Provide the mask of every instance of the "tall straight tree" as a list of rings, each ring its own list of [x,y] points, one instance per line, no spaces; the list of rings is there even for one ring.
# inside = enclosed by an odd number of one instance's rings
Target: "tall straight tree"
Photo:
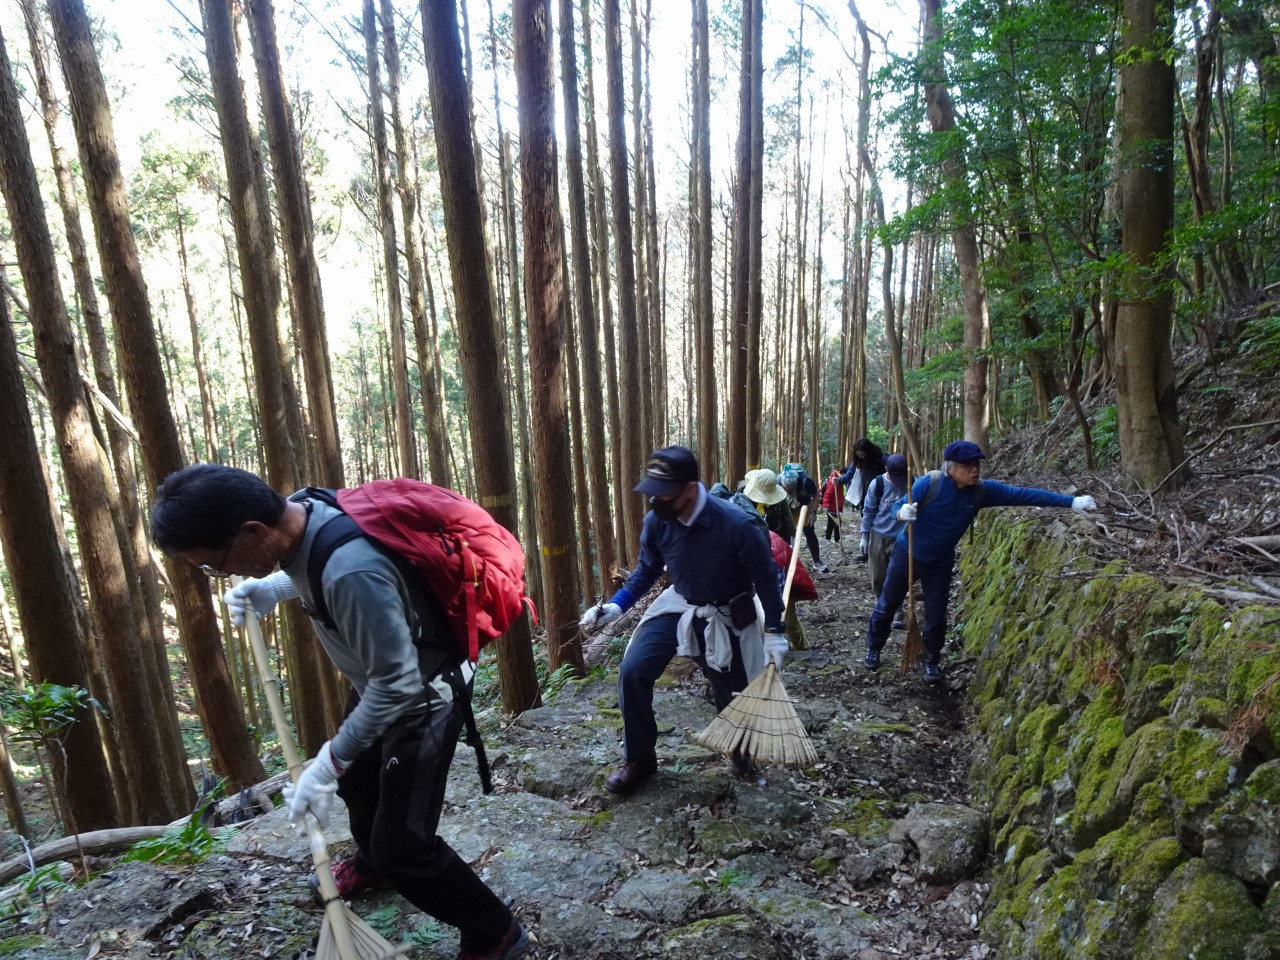
[[[616,257],[619,312],[618,347],[620,409],[627,411],[628,423],[615,422],[614,429],[621,432],[622,458],[618,466],[626,488],[638,481],[643,467],[647,435],[648,412],[642,409],[643,397],[641,386],[641,343],[636,300],[637,292],[631,209],[629,194],[619,0],[604,0],[610,177]],[[645,508],[643,498],[626,492],[622,505],[627,541],[637,545]]]
[[[567,300],[564,284],[565,268],[564,231],[560,212],[551,49],[550,0],[516,0],[513,8],[515,69],[518,93],[526,307],[529,325],[534,461],[538,464],[534,480],[542,558],[544,608],[550,668],[556,669],[567,662],[580,674],[586,670],[576,621],[578,604],[575,571],[575,541],[573,505],[564,493],[572,488],[568,410],[564,391]]]
[[[763,339],[763,180],[764,158],[763,73],[763,0],[752,0],[743,6],[750,8],[750,41],[744,40],[750,51],[750,168],[747,198],[748,205],[747,236],[748,254],[746,393],[746,462],[749,470],[762,464],[761,432],[764,382],[761,361],[761,350]]]
[[[697,393],[697,419],[698,457],[704,481],[710,484],[720,479],[718,444],[717,378],[715,372],[713,243],[710,112],[710,64],[709,17],[707,0],[693,0],[693,24],[695,59],[693,94],[693,156],[695,211],[693,246],[694,252],[694,321],[697,368],[694,374]]]
[[[596,269],[594,275],[598,279],[602,338],[601,346],[605,364],[604,377],[612,428],[608,431],[611,465],[610,478],[613,494],[614,544],[621,566],[628,566],[633,555],[627,532],[624,504],[626,496],[622,468],[627,430],[620,429],[622,421],[611,283],[609,234],[605,205],[604,177],[599,155],[595,106],[594,61],[592,38],[591,0],[581,0],[585,95],[584,99],[587,152],[586,162],[590,185],[591,230],[596,251]]]
[[[1115,364],[1119,437],[1124,471],[1139,489],[1150,490],[1165,482],[1178,485],[1185,479],[1186,459],[1179,417],[1170,342],[1172,319],[1172,294],[1165,254],[1174,213],[1173,164],[1174,71],[1172,49],[1175,18],[1172,0],[1125,0],[1121,46],[1124,54],[1120,71],[1121,105],[1119,109],[1120,189],[1124,267],[1115,331]]]
[[[370,117],[374,150],[373,159],[377,175],[379,223],[382,243],[391,354],[396,443],[401,475],[417,477],[419,472],[408,386],[407,355],[404,330],[391,165],[387,136],[378,47],[378,23],[373,0],[364,0],[362,11]]]
[[[440,387],[437,357],[438,342],[431,332],[433,321],[428,319],[429,279],[425,274],[417,230],[417,156],[410,143],[401,112],[401,69],[395,13],[392,0],[380,0],[379,14],[381,23],[383,56],[387,72],[387,88],[396,159],[394,185],[400,198],[403,245],[407,272],[410,311],[418,356],[419,376],[425,422],[426,468],[437,485],[449,486],[448,439]]]
[[[0,458],[0,546],[8,558],[21,557],[21,561],[7,566],[34,680],[88,689],[88,670],[72,592],[72,580],[61,553],[55,521],[49,510],[32,509],[32,505],[50,501],[41,456],[24,390],[6,292],[0,292],[0,430],[6,441],[6,454]],[[99,733],[91,709],[86,707],[76,718],[63,743],[66,758],[53,757],[55,777],[77,830],[101,829],[119,825],[119,812]],[[0,83],[7,85],[10,74],[6,56]]]
[[[257,182],[251,136],[237,63],[231,0],[203,0],[205,42],[229,190],[231,212],[252,353],[255,387],[259,395],[268,478],[276,490],[293,491],[302,485],[289,417],[297,413],[280,348],[278,321],[278,290],[268,268],[273,258],[269,219],[263,216],[264,209]],[[286,604],[289,632],[286,654],[291,683],[292,706],[300,740],[308,753],[317,750],[341,720],[334,674],[321,654],[309,622],[297,604]]]
[[[560,71],[565,115],[567,179],[575,297],[577,306],[583,392],[588,400],[585,413],[587,466],[592,524],[602,593],[608,591],[610,573],[618,562],[610,512],[604,429],[605,405],[600,401],[604,396],[601,371],[587,221],[584,174],[579,117],[579,102],[573,0],[559,0]],[[591,593],[589,569],[582,572],[584,590]]]
[[[63,300],[52,239],[45,216],[36,171],[26,139],[17,92],[0,35],[0,132],[6,145],[0,168],[0,185],[13,231],[27,296],[36,354],[44,384],[85,575],[89,585],[95,629],[105,667],[121,770],[119,785],[127,818],[134,823],[164,822],[183,813],[191,784],[176,782],[170,756],[177,750],[178,775],[186,778],[181,746],[168,740],[166,723],[156,721],[161,712],[174,710],[172,701],[157,701],[160,692],[154,664],[148,664],[136,639],[137,610],[106,492],[109,481],[95,441],[91,414],[81,379],[72,327]],[[154,712],[132,712],[130,706],[152,703]]]
[[[519,529],[511,438],[502,398],[494,385],[502,383],[501,357],[497,343],[468,110],[468,98],[455,0],[421,0],[420,4],[446,234],[457,317],[458,346],[468,404],[468,424],[473,450],[478,452],[473,465],[479,503],[514,534]],[[502,700],[507,712],[518,713],[540,702],[528,618],[522,616],[497,642]]]
[[[953,246],[960,275],[964,321],[965,370],[964,375],[964,438],[985,447],[990,435],[987,396],[988,361],[984,352],[990,339],[985,287],[982,278],[963,138],[956,133],[955,112],[947,86],[940,0],[920,0],[923,21],[921,55],[925,100],[931,127],[940,144],[942,176],[947,194]]]
[[[749,369],[749,303],[751,286],[750,267],[750,207],[752,164],[752,27],[754,0],[743,0],[741,7],[741,39],[738,105],[739,126],[735,150],[732,215],[732,257],[730,271],[731,304],[728,322],[729,355],[728,376],[728,430],[726,452],[726,482],[731,485],[741,480],[748,469],[748,431],[759,431],[758,420],[753,428],[748,419],[747,404]],[[758,357],[758,343],[755,348]]]
[[[139,431],[149,439],[140,448],[148,483],[157,487],[167,475],[184,465],[176,422],[172,414],[145,283],[141,273],[115,141],[111,110],[93,43],[93,34],[82,0],[51,0],[49,7],[68,92],[101,265],[129,402]],[[259,782],[266,774],[244,727],[242,706],[228,671],[206,576],[188,563],[167,562],[185,655],[203,728],[211,748],[214,768],[236,787]]]
[[[54,79],[50,70],[44,27],[33,0],[22,0],[21,6],[31,48],[33,69],[47,140],[49,144],[78,304],[102,406],[121,407],[115,372],[89,259],[69,157],[60,140],[61,111],[54,92]],[[151,553],[141,505],[136,464],[129,431],[117,416],[104,417],[118,497],[113,506],[126,533],[120,540],[131,572],[130,586],[136,595],[135,605],[139,612],[140,639],[155,665],[162,691],[171,699],[161,586]],[[180,736],[175,726],[168,736]]]
[[[288,271],[290,298],[305,375],[309,420],[315,435],[316,481],[327,487],[336,488],[344,485],[340,440],[329,360],[323,296],[315,253],[315,233],[292,109],[285,86],[271,0],[247,0],[250,32],[262,100]]]

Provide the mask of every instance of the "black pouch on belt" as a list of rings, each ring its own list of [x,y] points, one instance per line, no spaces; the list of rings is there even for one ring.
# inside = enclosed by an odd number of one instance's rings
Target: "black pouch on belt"
[[[746,591],[736,596],[730,600],[728,605],[733,626],[740,631],[747,628],[758,620],[753,591]]]

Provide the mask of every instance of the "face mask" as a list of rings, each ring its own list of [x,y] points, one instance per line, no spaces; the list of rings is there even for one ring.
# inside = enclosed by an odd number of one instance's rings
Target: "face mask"
[[[650,504],[653,511],[661,521],[670,521],[676,519],[679,509],[673,501],[650,498]]]

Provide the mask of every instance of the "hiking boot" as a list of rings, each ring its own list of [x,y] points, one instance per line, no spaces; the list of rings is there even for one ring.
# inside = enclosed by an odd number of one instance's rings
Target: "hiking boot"
[[[828,566],[824,563],[818,562],[814,567],[815,571],[820,573],[824,573],[828,572]]]
[[[513,960],[523,954],[529,945],[529,937],[522,925],[514,917],[507,932],[498,943],[486,950],[480,951],[463,948],[457,956],[457,960]]]
[[[382,884],[382,878],[377,872],[365,866],[357,855],[340,859],[331,863],[331,870],[340,897],[344,900],[350,899],[358,894]],[[316,899],[323,904],[318,875],[313,872],[309,878],[309,884]]]
[[[905,620],[900,615],[893,620],[891,627],[892,630],[897,630],[904,629],[906,626]]]
[[[615,795],[625,796],[633,792],[649,777],[656,772],[657,767],[656,756],[651,756],[625,761],[613,770],[608,776],[605,782],[606,789]]]
[[[868,670],[874,672],[880,667],[881,663],[880,652],[873,650],[868,650],[863,660],[863,666]]]
[[[942,678],[942,674],[938,665],[927,662],[922,667],[923,678],[926,683],[935,684],[941,682]]]
[[[761,784],[765,781],[761,772],[749,758],[735,752],[730,758],[738,779],[748,783]]]

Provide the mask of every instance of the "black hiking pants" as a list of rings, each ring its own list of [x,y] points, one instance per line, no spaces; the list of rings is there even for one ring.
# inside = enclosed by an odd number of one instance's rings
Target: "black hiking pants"
[[[446,700],[439,691],[428,685],[426,706],[396,720],[371,746],[355,758],[339,780],[338,793],[348,807],[351,830],[361,856],[400,894],[427,914],[460,930],[463,951],[484,951],[506,934],[512,919],[511,911],[436,832],[443,806],[448,772],[464,720],[458,697]],[[351,707],[358,700],[353,691]]]

